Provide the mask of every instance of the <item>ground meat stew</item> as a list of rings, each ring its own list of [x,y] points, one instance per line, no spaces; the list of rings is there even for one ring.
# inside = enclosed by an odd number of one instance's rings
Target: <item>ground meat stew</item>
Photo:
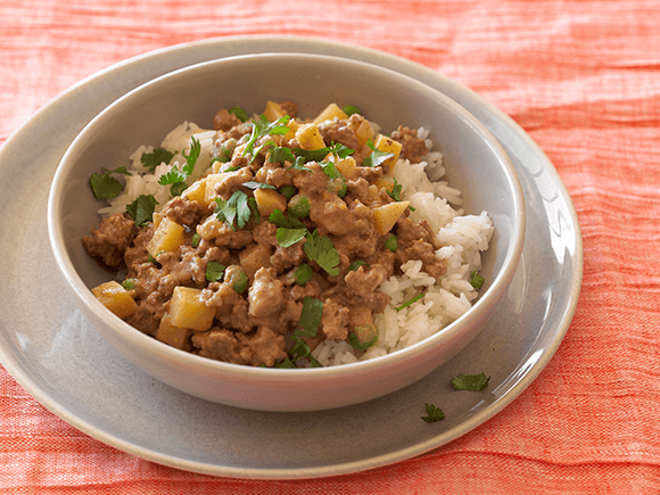
[[[440,246],[427,222],[410,220],[410,202],[401,200],[391,172],[399,156],[413,162],[421,160],[428,150],[416,131],[401,126],[388,136],[376,132],[370,122],[358,113],[349,114],[333,103],[312,121],[298,118],[295,102],[268,103],[262,115],[249,120],[239,108],[219,110],[214,120],[213,159],[207,171],[192,183],[185,165],[160,182],[171,189],[173,197],[162,206],[144,195],[127,207],[127,212],[110,214],[82,242],[89,255],[125,276],[123,283],[110,281],[92,291],[113,312],[139,330],[177,348],[212,359],[245,365],[286,367],[318,365],[310,352],[324,340],[348,342],[361,353],[378,339],[373,317],[389,304],[391,298],[378,287],[410,260],[421,260],[423,271],[436,278],[446,272],[446,262],[435,255]],[[189,166],[195,160],[194,142],[187,157]]]

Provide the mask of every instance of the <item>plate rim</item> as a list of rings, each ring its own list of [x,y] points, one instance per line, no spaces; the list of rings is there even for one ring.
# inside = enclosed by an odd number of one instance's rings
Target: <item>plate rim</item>
[[[363,460],[329,466],[297,469],[242,469],[213,466],[175,457],[150,450],[98,429],[59,404],[56,399],[41,391],[21,369],[17,369],[0,346],[0,361],[11,376],[32,396],[54,414],[77,429],[106,444],[133,455],[161,464],[198,473],[244,478],[273,479],[289,479],[321,477],[358,472],[384,466],[420,455],[454,440],[489,420],[514,400],[532,383],[553,357],[569,327],[577,306],[583,271],[583,246],[577,214],[567,190],[552,163],[527,133],[512,119],[473,91],[429,68],[393,54],[342,42],[291,36],[256,35],[214,38],[183,43],[153,50],[119,62],[88,76],[56,96],[48,102],[7,138],[0,149],[0,165],[5,153],[16,140],[68,99],[75,99],[79,91],[113,73],[142,64],[154,63],[161,59],[198,51],[212,51],[236,43],[256,46],[261,45],[288,44],[286,50],[307,53],[314,48],[323,52],[341,51],[337,56],[352,58],[357,54],[373,57],[370,61],[377,64],[395,64],[433,79],[439,79],[468,93],[526,144],[542,161],[545,169],[552,174],[553,182],[557,185],[570,212],[576,243],[571,265],[574,276],[571,282],[572,291],[560,319],[561,323],[555,331],[551,343],[537,361],[496,401],[479,413],[462,422],[459,433],[451,435],[451,429],[416,445]],[[233,54],[217,55],[213,58],[223,58]],[[499,141],[499,136],[491,131]]]

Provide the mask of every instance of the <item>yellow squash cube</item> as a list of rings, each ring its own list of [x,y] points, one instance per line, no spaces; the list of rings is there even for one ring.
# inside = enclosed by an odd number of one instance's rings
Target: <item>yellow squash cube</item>
[[[92,289],[92,293],[103,305],[120,318],[124,318],[134,313],[138,310],[138,306],[128,291],[123,288],[122,285],[115,281],[108,281]]]
[[[262,217],[269,217],[276,208],[283,212],[286,211],[287,206],[287,202],[284,196],[283,196],[275,190],[258,188],[254,190],[254,197],[256,201],[258,209]]]
[[[357,164],[355,160],[352,156],[346,157],[348,158],[338,160],[335,164],[336,169],[348,180],[353,180],[357,178]]]
[[[175,326],[181,328],[186,328],[198,331],[205,331],[210,329],[212,325],[215,313],[214,309],[207,306],[201,298],[201,290],[180,286],[174,288],[170,304],[170,313],[171,323]]]
[[[194,201],[205,206],[209,205],[207,204],[205,199],[206,191],[206,178],[198,180],[185,189],[182,194],[182,198],[190,201]]]
[[[314,124],[318,125],[318,124],[327,120],[332,120],[335,116],[339,119],[347,119],[348,117],[346,113],[335,103],[331,103],[320,113],[318,115],[313,121]]]
[[[184,227],[164,216],[155,230],[152,238],[147,245],[147,250],[155,259],[159,253],[166,252],[176,252],[185,241],[184,232]]]
[[[305,150],[317,150],[325,147],[325,143],[321,135],[319,130],[314,123],[300,125],[297,130],[295,136],[301,148]]]
[[[390,172],[394,167],[402,149],[402,144],[384,135],[379,134],[374,144],[375,148],[381,151],[388,153],[392,153],[395,155],[384,162],[385,165],[389,166]]]
[[[239,254],[239,261],[246,274],[250,280],[253,280],[256,272],[262,267],[270,267],[271,265],[270,259],[271,255],[270,247],[259,244],[254,244],[242,250]]]
[[[360,122],[360,124],[353,128],[353,130],[358,140],[359,146],[364,146],[369,140],[373,140],[375,133],[373,128],[369,122],[365,119]]]
[[[397,221],[408,207],[410,203],[409,201],[401,201],[387,204],[373,209],[373,222],[377,232],[382,236],[388,233],[396,223]]]
[[[172,322],[170,315],[166,313],[161,320],[160,324],[155,336],[159,340],[179,349],[187,349],[189,346],[189,340],[192,330],[188,328],[182,328],[175,326]]]

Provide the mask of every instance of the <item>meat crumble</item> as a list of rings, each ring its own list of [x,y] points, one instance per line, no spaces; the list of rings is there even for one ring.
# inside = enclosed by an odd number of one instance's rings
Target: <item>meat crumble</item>
[[[399,156],[418,163],[428,150],[414,130],[400,126],[388,137],[375,133],[369,122],[360,114],[347,115],[334,104],[313,121],[297,119],[297,105],[292,101],[280,103],[269,102],[262,118],[244,122],[228,109],[219,110],[214,118],[215,138],[212,164],[207,172],[138,226],[130,213],[114,213],[81,241],[88,254],[107,266],[126,275],[120,291],[115,283],[101,284],[95,293],[103,303],[111,299],[117,305],[105,304],[135,328],[179,349],[219,361],[256,366],[310,365],[310,350],[324,340],[349,341],[360,352],[377,339],[374,315],[383,311],[391,299],[377,288],[411,259],[422,260],[424,271],[436,278],[446,273],[445,262],[434,255],[439,246],[428,223],[410,220],[410,203],[401,200],[390,172]]]

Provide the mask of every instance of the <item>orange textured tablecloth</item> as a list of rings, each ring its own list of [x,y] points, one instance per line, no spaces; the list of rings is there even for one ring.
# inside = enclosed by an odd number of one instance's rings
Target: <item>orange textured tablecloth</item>
[[[427,66],[469,87],[507,113],[526,130],[555,165],[575,204],[584,240],[584,278],[578,308],[562,345],[538,379],[501,413],[464,436],[426,455],[367,472],[332,478],[295,481],[234,480],[189,473],[158,465],[114,449],[78,431],[42,407],[0,367],[0,494],[203,494],[602,493],[660,493],[660,8],[660,2],[648,0],[536,1],[264,0],[197,2],[185,0],[12,0],[0,5],[0,144],[46,103],[85,77],[131,57],[184,42],[226,36],[264,34],[308,36],[349,43],[398,55]]]

